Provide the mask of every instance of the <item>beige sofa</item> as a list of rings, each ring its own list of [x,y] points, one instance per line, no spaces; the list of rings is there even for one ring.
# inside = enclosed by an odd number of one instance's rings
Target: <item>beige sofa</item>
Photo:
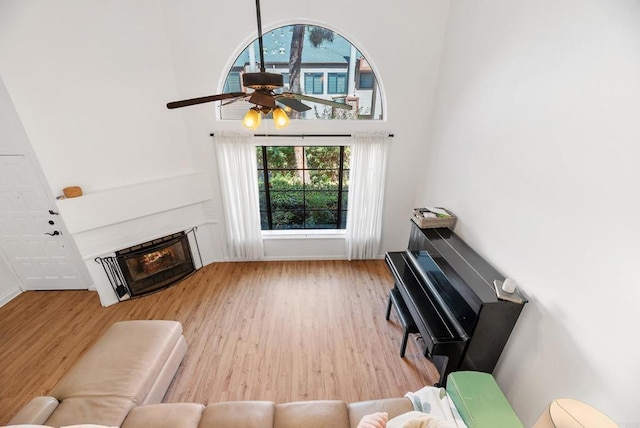
[[[362,416],[377,411],[386,411],[392,417],[414,409],[407,398],[395,398],[347,404],[341,401],[313,401],[278,404],[266,401],[223,402],[206,405],[195,403],[174,403],[160,404],[186,352],[186,344],[180,323],[175,321],[142,320],[116,322],[79,361],[53,390],[50,396],[34,398],[13,417],[10,424],[30,424],[56,427],[80,424],[95,424],[104,426],[177,428],[186,427],[246,428],[261,427],[316,427],[355,428]]]
[[[132,408],[143,405],[160,403],[166,392],[186,352],[186,344],[180,322],[159,320],[120,321],[111,326],[108,330],[73,367],[47,397],[36,397],[18,412],[11,420],[12,424],[46,424],[52,426],[61,426],[82,423],[90,423],[115,426],[121,424]]]
[[[387,412],[391,418],[413,410],[413,404],[408,398],[392,398],[352,403],[334,400],[297,402],[277,404],[269,401],[245,401],[213,403],[205,406],[199,403],[170,403],[160,404],[186,352],[186,345],[181,324],[175,321],[144,320],[140,321],[125,321],[114,324],[78,362],[48,396],[34,398],[12,418],[10,425],[27,424],[32,427],[56,427],[86,424],[127,428],[151,427],[158,428],[298,428],[356,428],[362,416],[376,412]],[[490,374],[475,372],[455,372],[449,375],[447,391],[468,426],[478,428],[523,427]],[[615,423],[596,410],[576,400],[563,399],[554,401],[535,424],[534,428],[567,427],[616,427]]]

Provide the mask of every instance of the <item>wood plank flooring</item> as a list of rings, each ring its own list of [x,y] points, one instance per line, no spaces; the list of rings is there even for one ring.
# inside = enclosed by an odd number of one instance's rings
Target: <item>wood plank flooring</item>
[[[320,399],[340,399],[348,402],[399,396],[438,381],[437,369],[421,354],[422,344],[411,336],[404,359],[400,358],[401,329],[394,311],[390,321],[384,320],[388,291],[394,282],[383,261],[326,261],[215,263],[207,266],[173,287],[151,295],[103,308],[95,291],[55,291],[23,293],[0,309],[0,424],[6,424],[16,411],[34,396],[47,394],[85,351],[116,321],[132,319],[173,319],[182,322],[188,346],[187,354],[165,398],[166,402],[214,402],[228,400],[270,400],[278,402]]]

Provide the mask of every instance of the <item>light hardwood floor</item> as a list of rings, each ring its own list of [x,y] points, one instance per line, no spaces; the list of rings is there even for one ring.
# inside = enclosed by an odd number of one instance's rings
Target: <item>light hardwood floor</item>
[[[23,293],[0,309],[0,424],[6,423],[18,409],[34,396],[47,394],[80,356],[116,321],[132,319],[173,319],[182,322],[188,346],[187,354],[165,398],[165,402],[214,402],[226,400],[270,400],[278,402],[320,399],[340,399],[348,402],[399,396],[438,381],[437,369],[421,354],[422,344],[411,336],[404,359],[400,358],[401,329],[394,311],[390,321],[385,320],[388,290],[394,283],[384,261],[330,261],[213,263],[175,286],[154,294],[103,308],[95,291],[56,291]]]

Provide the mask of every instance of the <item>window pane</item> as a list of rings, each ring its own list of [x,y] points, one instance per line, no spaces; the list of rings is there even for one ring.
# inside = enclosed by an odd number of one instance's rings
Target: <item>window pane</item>
[[[315,146],[313,147],[305,147],[305,159],[306,163],[305,167],[309,169],[324,168],[332,168],[336,169],[340,167],[339,163],[340,159],[340,146],[325,146],[321,147]]]
[[[264,176],[264,172],[263,170],[259,170],[258,173],[258,189],[260,192],[264,192],[265,190]]]
[[[225,82],[224,88],[224,92],[241,92],[242,90],[241,84],[240,73],[236,71],[234,72],[230,72]]]
[[[272,191],[279,190],[302,190],[304,186],[300,172],[296,170],[272,170],[269,174],[269,187]]]
[[[339,170],[310,170],[308,171],[310,179],[309,187],[314,190],[337,190],[338,186],[338,180]]]
[[[297,169],[296,163],[295,148],[292,146],[274,146],[272,147],[267,147],[267,161],[270,169]]]
[[[263,151],[261,146],[258,146],[256,149],[256,153],[257,163],[258,169],[262,169],[264,168],[263,161]]]
[[[305,220],[305,227],[311,229],[337,229],[337,224],[336,211],[322,210],[320,211],[312,211],[307,213]]]
[[[273,211],[273,229],[300,229],[304,228],[304,210],[290,210],[288,211]]]
[[[307,210],[322,209],[328,208],[329,209],[337,209],[338,199],[338,193],[334,191],[306,191],[306,206]]]
[[[304,209],[304,192],[300,191],[271,191],[271,202],[272,210],[289,210]]]

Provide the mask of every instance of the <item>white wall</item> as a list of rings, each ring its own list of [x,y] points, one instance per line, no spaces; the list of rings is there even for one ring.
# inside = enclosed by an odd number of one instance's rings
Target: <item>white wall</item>
[[[3,82],[0,76],[0,156],[4,155],[19,154],[24,153],[23,146],[28,143],[24,130]],[[22,292],[19,282],[13,271],[9,262],[0,249],[0,307],[4,304]]]
[[[460,217],[456,231],[505,274],[517,280],[530,298],[494,374],[526,426],[531,424],[550,400],[566,396],[586,401],[613,417],[623,427],[640,426],[637,385],[640,374],[638,336],[640,291],[639,200],[640,166],[640,2],[619,0],[562,1],[458,0],[452,2],[435,110],[434,129],[423,188],[417,195],[416,203],[446,206]]]

